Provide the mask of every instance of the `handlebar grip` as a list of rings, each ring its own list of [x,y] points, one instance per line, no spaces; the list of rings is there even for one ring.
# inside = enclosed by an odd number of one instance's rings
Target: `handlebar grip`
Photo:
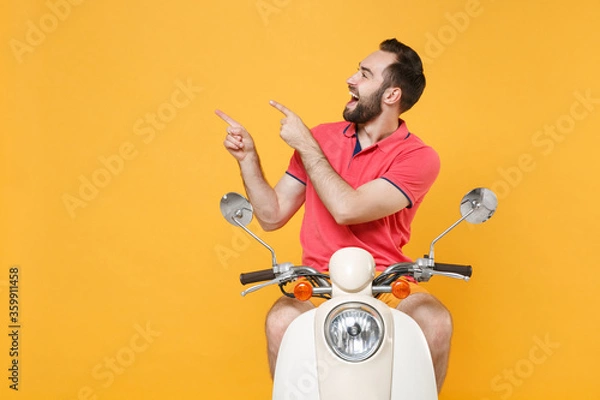
[[[245,285],[251,283],[270,280],[275,279],[275,275],[272,269],[268,269],[264,270],[256,271],[253,272],[240,274],[240,281],[242,285]]]
[[[436,262],[434,266],[434,270],[459,274],[464,276],[471,277],[472,275],[472,267],[469,265],[450,264],[442,263],[438,263]]]

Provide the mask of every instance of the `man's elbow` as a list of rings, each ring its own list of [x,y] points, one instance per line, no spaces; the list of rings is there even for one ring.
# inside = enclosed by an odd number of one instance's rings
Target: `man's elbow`
[[[338,225],[349,225],[356,224],[362,222],[359,217],[354,210],[348,209],[339,209],[333,211],[332,216]]]
[[[274,225],[269,225],[261,224],[261,227],[263,231],[267,232],[271,232],[276,230],[280,228],[282,226]]]
[[[337,224],[345,226],[350,225],[354,225],[374,221],[392,213],[386,213],[379,209],[372,207],[365,207],[359,204],[354,206],[350,205],[346,206],[341,205],[331,212],[331,214]]]
[[[335,221],[339,225],[351,225],[366,222],[365,215],[369,211],[365,206],[365,201],[356,190],[354,193],[339,197],[334,203],[329,203],[327,206],[328,210]]]
[[[285,223],[282,221],[263,221],[259,219],[258,221],[263,231],[268,232],[274,231],[280,229]]]
[[[337,217],[339,218],[335,218],[335,221],[337,224],[338,225],[342,226],[351,225],[355,223],[351,220],[346,218],[341,218]]]

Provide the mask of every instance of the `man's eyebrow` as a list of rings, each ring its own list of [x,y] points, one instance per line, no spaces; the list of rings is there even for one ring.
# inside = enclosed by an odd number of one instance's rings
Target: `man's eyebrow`
[[[373,72],[368,68],[363,66],[359,63],[359,69],[360,69],[367,72],[372,76],[374,76]]]

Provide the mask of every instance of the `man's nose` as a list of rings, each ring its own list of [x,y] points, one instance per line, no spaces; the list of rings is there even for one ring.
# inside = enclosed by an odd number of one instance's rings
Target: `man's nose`
[[[355,85],[357,83],[357,79],[359,72],[358,70],[357,72],[349,77],[346,82],[347,82],[348,85]]]

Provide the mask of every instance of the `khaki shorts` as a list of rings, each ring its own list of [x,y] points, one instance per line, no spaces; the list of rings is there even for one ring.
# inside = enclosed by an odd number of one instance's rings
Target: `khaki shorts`
[[[383,293],[378,299],[386,304],[392,308],[397,308],[400,303],[401,303],[402,299],[399,299],[391,293]],[[410,294],[419,293],[429,293],[424,287],[410,280],[407,280],[409,284],[411,290]]]

